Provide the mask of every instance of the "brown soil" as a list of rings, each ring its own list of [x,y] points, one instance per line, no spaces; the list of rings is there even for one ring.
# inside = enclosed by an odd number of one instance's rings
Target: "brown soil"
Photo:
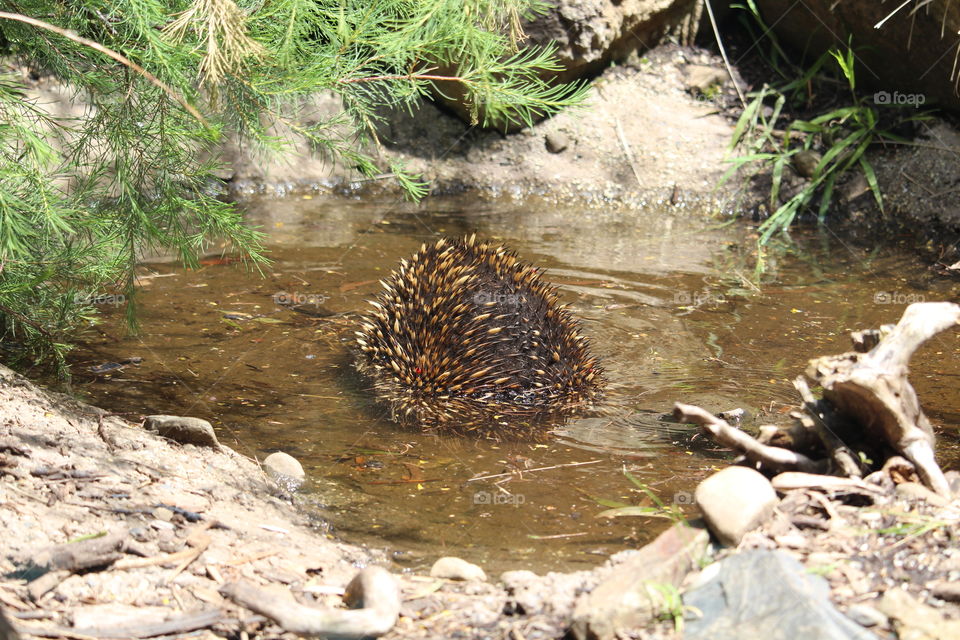
[[[369,149],[386,161],[399,160],[429,181],[434,192],[473,190],[520,196],[535,194],[552,199],[622,203],[654,197],[711,196],[727,166],[724,161],[733,124],[716,109],[716,101],[698,99],[687,86],[686,72],[689,65],[710,65],[721,69],[719,58],[703,50],[664,45],[627,64],[609,68],[595,80],[586,103],[518,133],[507,135],[470,126],[426,100],[415,113],[388,113],[378,134],[382,147]],[[232,182],[239,191],[267,190],[283,194],[290,189],[360,188],[356,173],[300,149],[295,161],[267,162],[236,148],[228,148],[224,157],[233,164]],[[328,117],[340,108],[334,96],[321,96],[300,116],[308,121]]]
[[[63,394],[42,389],[0,365],[0,532],[6,544],[0,560],[0,606],[24,637],[128,637],[109,633],[109,629],[139,628],[208,613],[210,617],[192,637],[294,637],[270,621],[224,599],[217,591],[225,583],[240,579],[292,593],[305,603],[338,607],[340,591],[362,565],[390,563],[382,555],[331,539],[318,523],[311,523],[253,461],[225,447],[218,450],[170,442]],[[618,560],[596,570],[545,576],[538,592],[539,611],[524,612],[500,585],[484,582],[457,582],[409,574],[399,577],[403,604],[399,622],[387,638],[559,638],[568,626],[575,597],[610,572]],[[103,534],[120,536],[125,554],[114,562],[73,573],[46,571],[36,562],[51,547]],[[636,637],[666,634],[666,627],[658,625]],[[164,638],[184,637],[186,632],[164,634]],[[101,630],[97,635],[88,630],[91,624]]]

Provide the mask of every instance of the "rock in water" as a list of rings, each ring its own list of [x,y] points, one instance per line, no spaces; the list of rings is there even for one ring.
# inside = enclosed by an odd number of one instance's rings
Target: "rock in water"
[[[389,406],[393,419],[404,425],[417,425],[424,429],[488,434],[530,432],[548,416],[564,415],[600,397],[603,381],[602,371],[576,321],[559,302],[556,289],[542,279],[539,270],[519,260],[513,251],[468,237],[460,240],[442,239],[421,249],[382,282],[384,290],[372,303],[374,311],[363,320],[358,336],[357,370],[371,379],[377,397]]]
[[[758,526],[769,517],[778,501],[776,493],[771,484],[762,474],[748,467],[733,466],[722,469],[701,482],[695,492],[695,500],[711,530],[724,545],[737,546],[745,534]]]
[[[144,423],[145,428],[156,433],[161,436],[183,444],[188,444],[216,448],[220,447],[214,429],[208,421],[198,418],[167,415],[152,415],[146,417]]]
[[[262,466],[265,472],[280,485],[288,490],[293,491],[303,484],[305,477],[305,472],[300,462],[295,458],[283,452],[274,452],[267,456],[263,461]]]

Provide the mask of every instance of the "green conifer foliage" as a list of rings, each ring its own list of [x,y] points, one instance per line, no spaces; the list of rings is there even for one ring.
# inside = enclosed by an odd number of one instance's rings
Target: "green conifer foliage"
[[[424,197],[427,187],[400,166],[380,167],[362,149],[384,107],[415,108],[422,96],[459,84],[475,117],[489,123],[527,123],[583,99],[583,85],[556,85],[542,78],[557,67],[549,48],[522,48],[521,19],[546,9],[538,0],[24,0],[0,3],[0,227],[0,359],[55,363],[61,372],[71,338],[94,319],[97,296],[115,294],[132,303],[135,292],[133,267],[144,251],[175,251],[188,267],[213,241],[226,242],[253,266],[266,262],[258,232],[244,224],[239,212],[218,197],[215,150],[226,136],[236,136],[263,152],[283,152],[294,140],[276,137],[277,125],[371,177],[389,169],[410,198]],[[57,118],[27,97],[25,70],[53,77],[75,91],[78,103],[89,105],[82,117]],[[345,111],[331,120],[302,126],[296,119],[298,105],[322,89],[341,95]]]

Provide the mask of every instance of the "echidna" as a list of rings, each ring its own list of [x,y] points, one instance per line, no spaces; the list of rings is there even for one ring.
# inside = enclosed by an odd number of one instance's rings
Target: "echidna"
[[[565,415],[599,397],[604,377],[575,318],[559,303],[556,289],[544,281],[536,268],[519,260],[515,253],[502,246],[480,242],[474,236],[456,240],[443,239],[423,247],[382,282],[383,288],[358,332],[358,370],[372,380],[374,393],[389,407],[396,422],[429,430],[494,434],[531,432],[548,416]]]

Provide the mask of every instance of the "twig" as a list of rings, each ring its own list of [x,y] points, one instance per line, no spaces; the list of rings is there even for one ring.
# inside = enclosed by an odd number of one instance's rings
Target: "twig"
[[[18,312],[4,305],[0,305],[0,311],[8,315],[16,317],[19,320],[32,327],[39,332],[45,337],[49,339],[53,339],[52,334],[44,328],[39,325],[35,322],[24,316]],[[0,12],[0,17],[2,17],[2,12]]]
[[[560,539],[576,537],[583,536],[588,534],[588,532],[579,532],[577,533],[559,534],[540,536],[542,535],[535,535],[529,536],[532,538],[538,540],[543,540]]]
[[[593,460],[589,461],[561,464],[549,466],[523,470],[523,473],[529,473],[567,467],[573,467],[598,463],[603,461],[601,460]],[[470,478],[465,482],[471,482],[488,479],[511,476],[518,472],[509,472],[482,476]]]
[[[289,594],[284,597],[273,592],[262,589],[249,582],[241,581],[230,583],[220,589],[221,594],[257,613],[269,617],[285,630],[299,635],[312,636],[336,636],[350,638],[374,637],[386,634],[393,628],[399,615],[401,601],[399,587],[391,574],[381,567],[372,566],[361,570],[346,588],[345,600],[359,604],[363,608],[351,610],[319,609],[298,604]]]
[[[209,127],[208,123],[196,108],[191,105],[178,93],[150,72],[121,54],[95,41],[80,36],[74,32],[31,17],[16,13],[0,12],[0,19],[6,19],[24,23],[56,33],[70,40],[91,48],[102,53],[133,70],[166,93],[169,97],[178,103],[205,127]]]
[[[735,77],[723,44],[712,8],[711,4],[711,0],[702,0],[706,7],[713,32],[715,36],[715,40],[717,44],[729,76],[735,88],[742,106],[745,110],[747,107],[744,94],[739,86]]]
[[[220,621],[224,615],[218,608],[205,611],[183,614],[162,622],[149,624],[94,627],[74,629],[56,626],[48,627],[22,626],[22,630],[31,635],[47,637],[66,637],[78,640],[99,640],[105,638],[148,638],[156,636],[179,636],[188,632],[210,627]]]
[[[614,116],[615,128],[617,135],[629,164],[636,179],[638,184],[642,184],[640,173],[635,161],[632,150],[626,138],[619,119],[617,116]]]
[[[743,454],[752,462],[759,462],[770,471],[798,470],[813,473],[822,472],[824,464],[820,461],[816,461],[802,454],[779,447],[764,445],[748,434],[736,428],[702,408],[677,402],[674,406],[674,417],[681,421],[700,425],[714,440],[720,444],[731,448]]]

